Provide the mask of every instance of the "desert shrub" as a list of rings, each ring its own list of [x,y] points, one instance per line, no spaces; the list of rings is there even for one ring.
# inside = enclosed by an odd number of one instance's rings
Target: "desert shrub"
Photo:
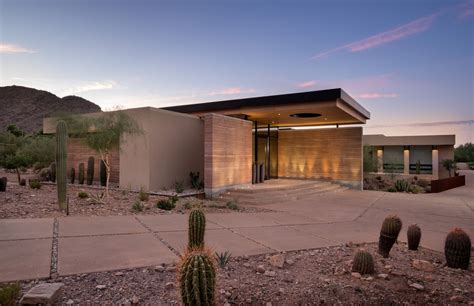
[[[214,256],[218,264],[221,269],[224,269],[230,260],[231,256],[231,253],[228,251],[226,251],[221,253],[215,252]]]
[[[405,180],[397,180],[395,183],[394,188],[395,186],[396,191],[401,192],[406,192],[410,191],[410,184]]]
[[[386,190],[389,192],[397,192],[397,190],[393,187],[391,187]]]
[[[189,202],[187,202],[183,204],[183,208],[187,210],[188,210],[192,208],[192,204]]]
[[[238,210],[239,208],[238,204],[234,201],[230,201],[226,203],[226,207],[232,210]]]
[[[445,159],[441,162],[443,166],[448,172],[450,178],[452,175],[452,171],[455,170],[456,170],[456,165],[454,161],[455,160],[449,159]]]
[[[457,162],[474,162],[474,144],[472,143],[468,143],[461,145],[454,149],[454,160]]]
[[[132,206],[132,210],[136,212],[142,212],[144,208],[144,205],[140,202],[142,201],[136,200]]]
[[[16,300],[19,298],[21,291],[19,284],[15,283],[13,284],[6,284],[1,286],[0,289],[0,305],[5,306],[12,306],[16,305]]]
[[[144,202],[148,201],[149,197],[149,193],[146,192],[142,189],[144,188],[140,188],[139,194],[138,196],[139,200]]]
[[[35,189],[40,189],[41,187],[41,182],[37,179],[31,179],[30,178],[29,183],[30,188]]]
[[[87,192],[81,191],[79,192],[78,193],[78,198],[83,199],[88,198],[89,196]]]
[[[184,184],[182,182],[176,181],[175,184],[175,192],[178,194],[182,193],[183,191],[184,193]]]
[[[159,200],[157,203],[157,208],[164,210],[171,210],[175,208],[176,207],[175,202],[172,198],[171,196],[169,199],[163,200]]]
[[[192,188],[197,189],[201,189],[202,187],[202,181],[200,179],[200,172],[190,172],[190,180]]]
[[[89,193],[89,198],[91,198],[93,204],[105,204],[105,193],[103,192],[95,194]]]

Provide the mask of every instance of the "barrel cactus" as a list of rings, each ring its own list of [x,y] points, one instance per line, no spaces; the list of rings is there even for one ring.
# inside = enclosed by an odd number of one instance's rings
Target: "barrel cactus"
[[[54,161],[52,164],[51,162],[50,169],[50,180],[53,182],[57,181],[56,180],[56,164]]]
[[[189,216],[188,233],[188,249],[200,248],[204,247],[204,236],[205,232],[206,222],[205,216],[202,210],[198,208],[196,208],[191,211]]]
[[[80,163],[78,169],[79,167],[78,180],[79,184],[84,184],[84,183],[85,175],[84,177],[85,172],[85,168],[84,163]]]
[[[58,121],[56,129],[56,177],[57,183],[58,203],[61,210],[66,210],[67,202],[67,171],[66,167],[67,157],[67,127],[66,122],[62,121]]]
[[[214,260],[209,251],[197,250],[188,251],[183,258],[178,273],[178,277],[181,297],[183,305],[187,306],[202,305],[216,305],[215,289],[216,283],[216,270]]]
[[[463,230],[459,228],[455,228],[447,235],[445,243],[445,255],[448,267],[459,269],[463,269],[467,270],[470,262],[471,250],[471,242],[470,238]]]
[[[70,173],[70,183],[73,184],[74,184],[75,180],[75,168],[71,168]]]
[[[372,256],[369,252],[365,251],[358,251],[355,255],[353,261],[352,271],[357,272],[361,274],[373,274],[374,272],[374,261]]]
[[[409,250],[417,250],[421,239],[421,230],[419,226],[415,224],[409,226],[407,232],[407,236],[408,246]]]
[[[94,167],[95,161],[94,157],[90,156],[88,159],[87,168],[87,185],[92,185],[94,177]]]
[[[387,216],[383,222],[382,227],[380,232],[378,250],[383,257],[388,258],[390,250],[396,241],[400,232],[402,227],[402,221],[398,216],[395,215],[391,216]]]
[[[2,177],[1,179],[0,177],[0,192],[6,192],[7,183],[7,179],[6,177]]]
[[[100,163],[100,182],[101,186],[106,186],[107,182],[107,171],[106,166],[103,160],[101,160]]]

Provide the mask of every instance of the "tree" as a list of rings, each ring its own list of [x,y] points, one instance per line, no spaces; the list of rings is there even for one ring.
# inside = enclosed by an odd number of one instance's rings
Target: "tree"
[[[25,133],[14,124],[10,124],[7,128],[7,132],[8,132],[12,134],[17,137],[20,137],[25,135]]]
[[[450,178],[451,176],[451,171],[456,168],[455,161],[451,159],[445,159],[441,161],[444,168],[448,171],[449,175]]]
[[[136,121],[123,111],[113,111],[94,116],[74,116],[63,118],[67,122],[72,137],[77,137],[83,140],[86,145],[98,152],[106,168],[107,177],[106,178],[106,195],[108,196],[109,192],[110,170],[111,170],[110,161],[110,152],[115,149],[120,149],[120,142],[124,141],[123,136],[127,134],[132,135],[137,135],[143,133]]]
[[[29,167],[32,163],[32,159],[31,158],[20,151],[16,151],[15,154],[7,156],[6,161],[5,159],[4,167],[7,169],[16,170],[18,178],[18,182],[20,185],[21,178],[20,173],[21,169]]]
[[[474,144],[472,143],[466,143],[466,144],[458,146],[454,151],[454,160],[457,162],[474,162]]]

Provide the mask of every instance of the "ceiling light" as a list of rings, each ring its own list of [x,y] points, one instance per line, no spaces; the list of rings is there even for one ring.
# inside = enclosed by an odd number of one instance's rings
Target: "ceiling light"
[[[290,117],[301,118],[311,118],[320,117],[321,115],[322,114],[314,113],[294,113],[289,115]]]

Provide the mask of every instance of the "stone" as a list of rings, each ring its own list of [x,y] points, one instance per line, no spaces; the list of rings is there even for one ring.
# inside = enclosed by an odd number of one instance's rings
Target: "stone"
[[[60,294],[61,288],[65,285],[62,283],[41,283],[32,288],[24,295],[20,301],[20,305],[35,304],[39,304],[50,305],[54,304],[56,300]]]
[[[272,271],[265,271],[263,275],[268,277],[272,277],[276,276],[276,272]]]
[[[409,286],[418,290],[423,291],[425,289],[424,286],[418,283],[413,283],[409,284]]]
[[[388,274],[382,273],[380,274],[378,274],[377,277],[381,279],[388,279]]]
[[[251,267],[250,263],[247,262],[242,265],[247,268]]]
[[[256,272],[261,273],[265,273],[266,271],[265,267],[263,266],[265,265],[258,265],[256,269]]]
[[[131,303],[134,304],[138,304],[140,301],[139,297],[135,295],[134,295],[131,300]]]
[[[163,272],[165,271],[165,267],[161,266],[163,265],[157,265],[159,266],[155,266],[154,269],[156,272]]]
[[[435,269],[434,265],[430,262],[428,261],[415,259],[415,260],[412,261],[412,266],[416,269],[422,271],[429,272],[433,272]]]
[[[355,278],[359,278],[360,279],[361,278],[361,274],[357,272],[353,272],[352,271],[351,276]]]
[[[372,281],[374,278],[371,276],[366,277],[360,278],[363,280],[368,281]]]
[[[391,265],[385,265],[384,268],[388,270],[392,269],[394,267]]]
[[[291,265],[295,264],[294,263],[294,260],[290,259],[286,259],[285,263],[286,261],[286,264]]]
[[[105,285],[98,285],[97,284],[96,289],[102,290],[106,289],[107,286]]]
[[[116,271],[115,276],[122,276],[125,274],[122,272],[117,272]]]
[[[461,302],[465,299],[463,297],[459,295],[454,295],[456,296],[451,296],[449,299],[450,301],[455,302]]]
[[[175,283],[171,282],[167,282],[165,285],[165,289],[169,290],[174,288],[175,287]]]
[[[268,302],[264,305],[267,306],[272,306],[272,303],[270,302]]]
[[[166,268],[166,271],[169,272],[175,272],[176,270],[176,266],[170,266]]]
[[[70,299],[66,302],[66,305],[73,305],[74,304],[74,300]]]
[[[283,268],[285,261],[284,255],[282,254],[274,254],[276,255],[272,255],[269,259],[270,264],[274,267]]]
[[[402,277],[407,275],[405,273],[400,271],[393,270],[391,271],[390,272],[391,275]]]

